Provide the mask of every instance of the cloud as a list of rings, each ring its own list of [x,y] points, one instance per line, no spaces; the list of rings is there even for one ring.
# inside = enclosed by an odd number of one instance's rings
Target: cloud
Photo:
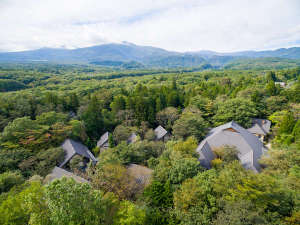
[[[40,48],[41,47],[59,47],[74,48],[106,43],[126,41],[142,45],[149,45],[179,51],[188,51],[206,49],[218,51],[227,51],[268,49],[298,45],[300,40],[300,4],[298,0],[177,0],[111,0],[107,1],[98,0],[0,0],[0,13],[1,17],[0,24],[1,33],[0,38],[0,50],[5,51],[15,51]]]

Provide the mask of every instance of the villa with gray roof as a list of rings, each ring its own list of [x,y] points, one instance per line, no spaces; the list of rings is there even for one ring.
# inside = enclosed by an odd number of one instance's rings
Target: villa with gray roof
[[[109,147],[109,132],[107,132],[103,134],[100,138],[97,143],[97,147],[106,149],[107,148]]]
[[[62,145],[61,147],[62,147],[65,152],[65,159],[61,165],[58,167],[64,167],[75,155],[79,155],[92,162],[95,164],[97,163],[97,159],[94,156],[85,145],[82,144],[71,139],[66,139]]]
[[[250,128],[246,129],[251,133],[255,135],[262,141],[264,141],[265,138],[270,131],[271,123],[272,122],[266,119],[258,119],[256,118],[252,120],[252,126]]]
[[[160,140],[167,141],[169,138],[170,140],[170,135],[167,130],[165,130],[160,124],[154,131],[156,138],[156,140]]]
[[[209,170],[211,167],[211,161],[215,158],[214,149],[219,148],[223,146],[232,146],[236,148],[238,152],[238,157],[241,163],[245,169],[250,169],[255,172],[259,172],[261,168],[259,162],[260,158],[267,150],[257,136],[254,135],[233,121],[217,127],[210,130],[209,134],[206,137],[199,145],[196,150],[199,154],[199,160],[201,165]]]

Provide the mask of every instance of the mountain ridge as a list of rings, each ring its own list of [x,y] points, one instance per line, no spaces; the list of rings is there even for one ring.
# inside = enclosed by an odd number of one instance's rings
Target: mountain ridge
[[[41,48],[36,50],[32,50],[16,52],[0,52],[0,62],[28,62],[41,61],[57,63],[91,63],[105,65],[103,62],[108,62],[109,65],[119,64],[133,62],[146,66],[159,67],[193,67],[209,63],[217,66],[221,66],[235,59],[248,58],[267,58],[300,59],[300,47],[282,48],[273,50],[257,51],[244,51],[227,53],[223,53],[207,50],[187,52],[182,52],[170,51],[160,48],[149,46],[142,46],[127,42],[123,42],[121,43],[111,43],[73,49],[57,48]]]

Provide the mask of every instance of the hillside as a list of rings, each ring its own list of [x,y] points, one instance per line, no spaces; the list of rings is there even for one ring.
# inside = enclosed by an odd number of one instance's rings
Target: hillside
[[[83,64],[90,63],[98,65],[113,67],[138,68],[147,67],[165,67],[169,68],[176,67],[197,67],[208,63],[214,66],[221,67],[236,60],[244,59],[263,58],[273,58],[284,59],[285,62],[290,59],[300,59],[300,48],[295,47],[286,49],[280,49],[272,51],[250,51],[227,53],[221,53],[210,51],[187,52],[185,53],[169,51],[159,48],[148,46],[141,46],[130,43],[124,42],[119,44],[113,43],[75,49],[65,49],[45,48],[34,50],[18,52],[4,52],[0,53],[0,62],[33,62],[68,63],[78,63]]]

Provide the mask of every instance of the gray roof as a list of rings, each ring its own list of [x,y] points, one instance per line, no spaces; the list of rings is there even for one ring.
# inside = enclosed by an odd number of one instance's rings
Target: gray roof
[[[91,161],[95,163],[98,161],[85,145],[82,144],[71,139],[66,139],[62,145],[61,147],[62,147],[66,154],[64,162],[59,166],[62,167],[68,162],[72,159],[72,157],[76,155],[76,154],[87,158],[91,160]]]
[[[160,125],[154,130],[156,137],[156,139],[159,140],[162,138],[168,133],[167,130],[166,130]]]
[[[256,118],[252,120],[252,126],[246,130],[254,134],[265,135],[267,135],[270,131],[271,123],[272,122],[266,119],[258,119]]]
[[[238,156],[243,166],[248,169],[251,169],[257,172],[260,170],[259,160],[262,155],[266,150],[262,142],[254,135],[233,121],[212,129],[204,140],[198,145],[197,151],[200,155],[199,160],[202,165],[207,168],[210,168],[210,162],[214,157],[213,153],[213,149],[227,145],[236,147],[238,151]]]
[[[108,143],[109,136],[109,132],[107,132],[103,134],[100,138],[97,143],[97,147],[102,147],[107,141]]]
[[[152,176],[153,170],[143,166],[135,164],[130,164],[127,168],[128,173],[133,177],[134,177],[137,185],[139,185],[144,186],[149,184]]]
[[[52,170],[51,174],[47,175],[46,179],[49,183],[50,182],[55,179],[59,179],[63,177],[72,178],[76,181],[82,183],[88,183],[88,181],[83,178],[76,175],[61,168],[57,167],[56,167]]]
[[[130,144],[135,142],[137,138],[137,137],[136,133],[133,132],[129,137],[127,140],[127,143]]]

